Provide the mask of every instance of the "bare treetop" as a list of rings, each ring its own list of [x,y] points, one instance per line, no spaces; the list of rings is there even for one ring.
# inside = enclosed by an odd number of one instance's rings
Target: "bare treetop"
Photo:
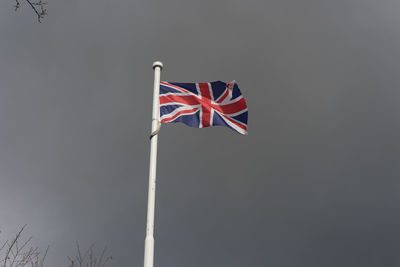
[[[39,251],[38,247],[31,247],[30,243],[33,237],[23,240],[22,233],[26,225],[20,229],[20,230],[12,241],[5,241],[0,247],[0,263],[1,267],[12,267],[14,266],[19,267],[28,266],[39,267],[43,267],[44,260],[46,256],[48,251],[48,246],[44,254]]]

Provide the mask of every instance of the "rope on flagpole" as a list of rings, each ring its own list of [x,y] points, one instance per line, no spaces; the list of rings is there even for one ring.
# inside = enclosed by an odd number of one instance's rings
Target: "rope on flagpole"
[[[157,129],[151,133],[150,138],[149,136],[150,141],[155,135],[157,135],[161,128],[161,124],[160,121],[157,120],[158,126],[157,124]]]

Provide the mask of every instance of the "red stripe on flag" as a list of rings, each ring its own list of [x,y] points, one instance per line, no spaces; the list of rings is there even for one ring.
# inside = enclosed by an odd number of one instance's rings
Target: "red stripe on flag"
[[[172,94],[170,95],[160,95],[160,105],[164,104],[173,103],[178,103],[186,105],[196,105],[200,104],[200,100],[195,97],[191,95],[187,96],[172,95]]]
[[[202,119],[201,117],[202,125],[203,127],[207,127],[210,126],[211,116],[211,101],[210,84],[208,83],[199,83],[198,86],[200,90],[201,94],[201,99]]]
[[[225,99],[229,94],[229,90],[227,87],[225,91],[222,96],[223,97],[221,97],[215,102],[220,103],[225,100]]]
[[[215,105],[215,103],[212,107],[218,111],[224,114],[233,114],[241,111],[247,108],[246,102],[245,102],[244,98],[241,98],[241,99],[233,103],[224,105]]]
[[[185,114],[194,113],[198,110],[198,108],[194,108],[194,109],[187,110],[183,110],[174,115],[174,116],[167,118],[162,119],[161,122],[168,122],[172,121],[178,117]]]

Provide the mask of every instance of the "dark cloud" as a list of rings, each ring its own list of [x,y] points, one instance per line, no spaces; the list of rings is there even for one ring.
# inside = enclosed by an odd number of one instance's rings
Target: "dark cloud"
[[[40,246],[51,245],[48,266],[66,263],[66,255],[73,254],[75,239],[84,246],[96,241],[99,247],[106,243],[115,258],[110,266],[142,266],[146,210],[152,87],[152,62],[160,59],[164,64],[162,80],[189,82],[237,79],[249,105],[249,136],[241,136],[225,128],[194,129],[178,124],[162,126],[159,139],[155,264],[161,266],[372,266],[399,266],[399,189],[400,131],[399,114],[400,20],[398,15],[400,4],[396,1],[202,1],[73,1],[49,1],[48,16],[39,25],[27,7],[14,12],[11,1],[2,1],[0,11],[0,179],[1,228],[5,233],[12,233],[21,225],[29,223],[28,229]]]

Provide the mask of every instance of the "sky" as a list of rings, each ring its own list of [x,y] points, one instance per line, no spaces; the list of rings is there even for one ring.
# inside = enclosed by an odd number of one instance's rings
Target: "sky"
[[[99,250],[106,246],[113,259],[108,266],[143,266],[146,215],[153,79],[152,63],[159,59],[164,65],[160,80],[180,82],[237,81],[247,102],[249,113],[248,136],[242,136],[225,127],[197,129],[180,124],[164,124],[159,134],[156,201],[155,242],[155,266],[172,267],[240,267],[245,266],[308,267],[400,266],[400,119],[400,1],[348,0],[344,1],[310,0],[189,1],[121,0],[48,0],[48,14],[40,24],[24,1],[16,13],[11,0],[0,1],[0,230],[0,241],[13,236],[22,225],[27,224],[26,233],[42,249],[50,245],[46,266],[68,266],[67,256],[74,256],[76,240],[85,248],[94,242]]]

